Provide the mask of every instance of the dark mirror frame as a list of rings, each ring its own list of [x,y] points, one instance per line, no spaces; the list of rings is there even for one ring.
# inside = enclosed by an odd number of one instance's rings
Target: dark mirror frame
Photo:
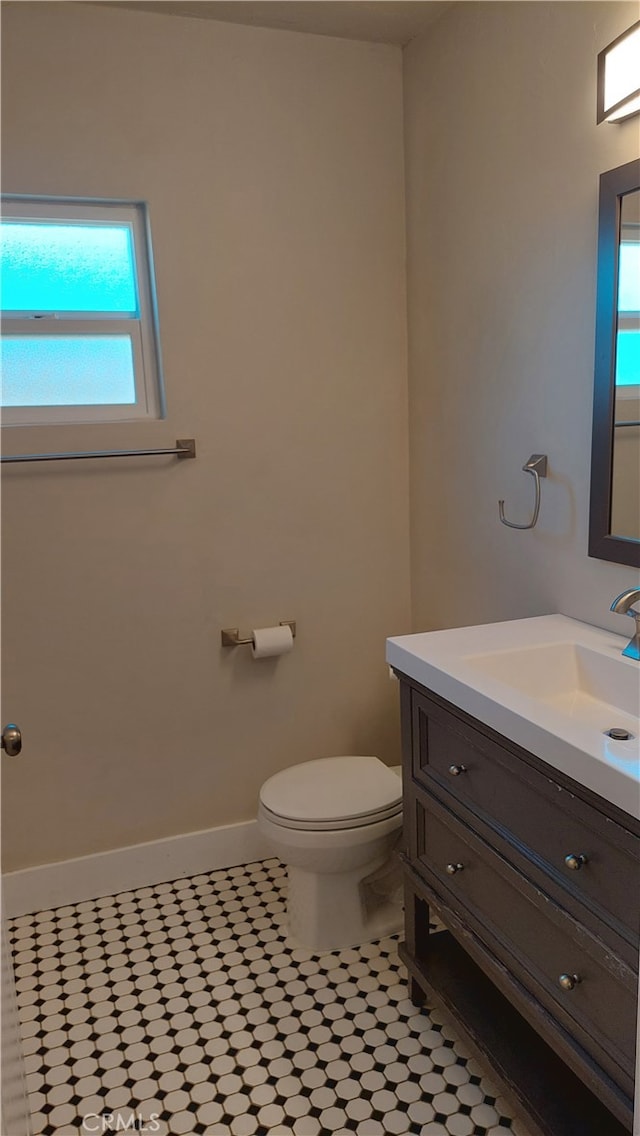
[[[617,320],[618,247],[619,243],[621,200],[623,196],[640,188],[640,158],[600,175],[597,277],[595,367],[591,467],[591,492],[588,555],[593,557],[617,563],[640,567],[640,541],[611,534],[611,506],[613,463]]]

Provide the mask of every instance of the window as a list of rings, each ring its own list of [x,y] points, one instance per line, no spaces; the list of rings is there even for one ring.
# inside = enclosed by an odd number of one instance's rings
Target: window
[[[150,245],[146,212],[143,204],[4,197],[0,231],[2,242],[1,292],[2,322],[2,403],[4,424],[36,424],[108,421],[163,417],[163,405]]]
[[[622,225],[620,235],[618,277],[618,317],[616,351],[616,365],[615,382],[617,387],[637,387],[640,382],[640,225],[628,223]]]

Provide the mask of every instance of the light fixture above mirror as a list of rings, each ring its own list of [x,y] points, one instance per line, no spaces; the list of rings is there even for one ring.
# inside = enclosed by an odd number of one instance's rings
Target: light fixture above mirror
[[[640,20],[601,51],[598,56],[597,83],[597,123],[605,121],[618,123],[640,113]]]

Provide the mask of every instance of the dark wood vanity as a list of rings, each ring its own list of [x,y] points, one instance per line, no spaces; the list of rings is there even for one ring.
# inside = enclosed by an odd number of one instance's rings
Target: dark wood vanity
[[[403,743],[405,843],[403,852],[406,932],[400,952],[410,974],[412,1000],[446,1009],[472,1050],[487,1054],[493,1072],[535,1136],[622,1136],[632,1128],[640,915],[640,826],[632,817],[399,672]],[[429,930],[431,908],[446,930]]]

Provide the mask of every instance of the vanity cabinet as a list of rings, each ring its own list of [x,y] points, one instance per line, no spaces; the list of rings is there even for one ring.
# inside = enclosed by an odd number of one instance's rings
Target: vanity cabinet
[[[406,934],[400,951],[410,975],[413,1001],[438,1005],[452,1014],[471,1048],[487,1053],[495,1073],[536,1136],[619,1136],[632,1130],[640,912],[640,828],[635,819],[401,673],[405,829],[404,852]],[[438,915],[437,931],[429,913]]]

